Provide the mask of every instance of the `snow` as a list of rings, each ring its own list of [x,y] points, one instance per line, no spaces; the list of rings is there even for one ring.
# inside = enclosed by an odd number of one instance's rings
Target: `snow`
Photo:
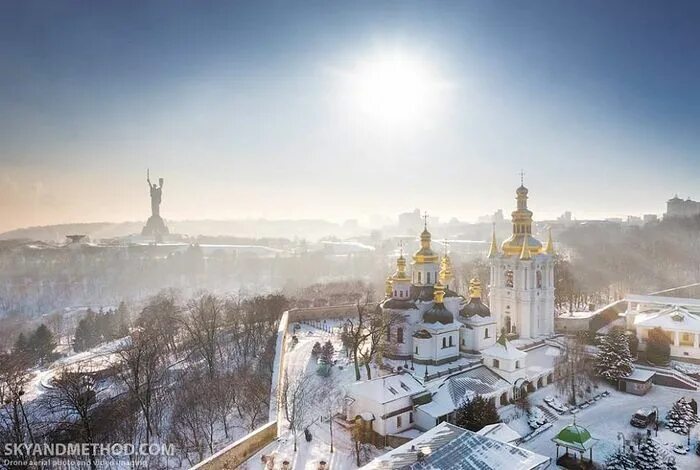
[[[631,380],[641,382],[645,382],[651,379],[655,375],[655,371],[635,368],[630,375],[625,377],[626,380]]]
[[[280,406],[277,415],[279,426],[279,438],[271,443],[253,456],[239,468],[246,469],[262,469],[261,456],[274,454],[276,469],[283,460],[289,460],[291,467],[297,469],[316,468],[321,460],[326,461],[330,469],[347,469],[356,468],[355,461],[354,446],[349,431],[336,419],[333,424],[333,440],[334,452],[330,453],[330,426],[320,407],[318,416],[309,429],[312,435],[312,442],[307,442],[302,434],[297,440],[298,451],[294,452],[294,442],[293,435],[284,416],[283,407]],[[316,375],[316,363],[311,354],[314,343],[331,341],[338,355],[342,348],[339,336],[301,323],[300,328],[294,333],[298,339],[298,343],[292,347],[289,343],[281,368],[291,377],[301,372],[309,375],[318,389],[326,386],[327,381],[333,381],[333,387],[337,393],[343,394],[355,380],[354,365],[339,354],[338,364],[332,367],[330,376],[326,378]],[[372,377],[378,377],[386,373],[372,365]],[[371,459],[385,451],[370,446]],[[295,324],[290,324],[288,329],[290,337]],[[361,370],[362,377],[366,379],[364,366]]]
[[[506,424],[502,423],[495,423],[497,424],[487,425],[476,433],[504,443],[512,444],[523,437],[516,431],[511,428]]]
[[[629,424],[630,417],[640,408],[658,406],[662,419],[675,402],[683,396],[700,400],[700,392],[691,391],[655,385],[645,396],[637,396],[628,394],[603,386],[594,393],[598,393],[604,389],[610,391],[610,396],[602,398],[584,410],[579,410],[576,415],[576,423],[586,428],[594,438],[601,439],[593,449],[594,462],[601,463],[622,444],[618,437],[619,431],[629,440],[631,436],[644,430],[636,428]],[[573,422],[573,416],[569,414],[559,415],[553,426],[539,435],[520,445],[539,454],[556,457],[556,447],[550,440],[565,426]],[[671,449],[674,444],[687,444],[687,436],[676,434],[660,424],[657,439],[665,450],[673,455],[676,459],[679,469],[697,469],[700,459],[692,451],[683,456],[672,454]],[[552,385],[538,390],[529,396],[532,405],[541,404],[546,395],[555,395],[556,391]],[[700,426],[696,426],[691,433],[691,450],[699,439]],[[518,430],[513,422],[508,424]]]

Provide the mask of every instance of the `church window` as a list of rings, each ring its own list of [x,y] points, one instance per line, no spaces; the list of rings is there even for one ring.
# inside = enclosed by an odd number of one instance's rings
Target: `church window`
[[[415,350],[415,354],[417,355],[419,354],[419,350],[417,346],[416,346]]]
[[[463,347],[466,343],[465,344],[465,340],[466,339],[462,338],[461,343]]]
[[[489,333],[488,328],[485,328],[484,335],[484,339],[489,338]]]
[[[427,280],[427,284],[430,284],[431,282],[431,273],[429,272],[426,273]]]
[[[519,369],[520,367],[520,362],[518,361],[516,361],[516,369]]]
[[[422,282],[422,278],[421,274],[422,274],[419,270],[418,275],[418,284],[421,284]]]
[[[500,367],[500,363],[498,359],[493,359],[493,367],[498,368]]]
[[[527,267],[526,269],[525,267],[524,274],[525,280],[524,285],[524,289],[527,290],[529,282],[528,273]]]
[[[413,423],[414,422],[413,413],[411,412],[409,412],[409,423]]]
[[[538,270],[536,273],[537,287],[538,289],[542,288],[542,272]]]
[[[511,270],[507,270],[505,273],[505,286],[511,288],[513,287],[513,271]]]
[[[402,418],[401,416],[397,416],[397,428],[400,428],[402,425]]]
[[[393,294],[395,298],[398,294],[397,291],[398,290],[394,290]]]
[[[403,328],[399,327],[397,330],[397,342],[402,344],[404,341],[404,332]]]
[[[446,348],[447,346],[446,339],[444,336],[442,339],[442,348]]]
[[[453,345],[453,338],[451,335],[449,338],[449,346],[452,347]]]

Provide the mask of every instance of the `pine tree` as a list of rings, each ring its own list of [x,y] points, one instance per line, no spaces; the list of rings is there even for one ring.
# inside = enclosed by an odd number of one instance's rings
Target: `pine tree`
[[[606,470],[634,470],[637,468],[635,462],[634,455],[627,453],[623,450],[617,450],[607,458],[605,465]]]
[[[30,341],[30,346],[35,360],[42,360],[48,358],[52,353],[56,346],[53,335],[46,325],[41,324],[32,335]]]
[[[647,341],[646,352],[647,360],[655,364],[661,365],[669,363],[670,353],[670,340],[666,334],[662,329],[657,327],[649,330]]]
[[[13,353],[18,354],[24,354],[29,351],[28,342],[26,337],[24,333],[20,333],[15,342],[13,349]]]
[[[640,445],[636,453],[636,468],[642,470],[654,470],[665,469],[666,467],[665,463],[661,457],[658,445],[650,438],[646,438]]]
[[[332,364],[333,360],[333,356],[335,351],[333,346],[331,342],[327,341],[322,347],[320,357],[322,362],[326,364]]]
[[[311,353],[313,355],[311,356],[318,357],[321,353],[322,348],[320,343],[318,342],[317,342],[313,345]]]
[[[492,402],[478,395],[460,407],[456,410],[455,424],[462,427],[475,432],[483,428],[484,426],[497,423],[501,421],[495,406]]]
[[[673,432],[680,434],[687,435],[690,428],[698,422],[698,417],[694,412],[689,402],[682,396],[673,406],[669,411],[666,417],[666,426]]]
[[[621,329],[613,328],[601,341],[595,363],[595,373],[612,383],[616,383],[620,378],[628,376],[632,373],[633,368],[632,363],[632,359],[629,348],[629,340],[626,334]]]

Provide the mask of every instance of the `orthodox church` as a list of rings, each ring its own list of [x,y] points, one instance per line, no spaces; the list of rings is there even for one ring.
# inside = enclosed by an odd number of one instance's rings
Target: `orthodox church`
[[[386,296],[380,307],[386,314],[399,316],[404,320],[387,330],[387,338],[393,346],[387,356],[397,359],[413,359],[414,363],[438,365],[450,362],[460,357],[460,353],[472,353],[492,351],[499,348],[496,341],[500,334],[504,338],[534,338],[551,335],[554,331],[554,253],[551,232],[545,246],[532,235],[532,213],[527,207],[528,190],[522,184],[516,191],[517,208],[512,213],[512,235],[498,247],[494,228],[488,257],[490,268],[489,307],[482,302],[482,289],[480,279],[470,279],[467,298],[457,293],[451,263],[446,252],[441,258],[431,247],[431,235],[426,225],[420,237],[420,249],[413,254],[409,274],[403,251],[397,260],[395,273],[386,279]]]

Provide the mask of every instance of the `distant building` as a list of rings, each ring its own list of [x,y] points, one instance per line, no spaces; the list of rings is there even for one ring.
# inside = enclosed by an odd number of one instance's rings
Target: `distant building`
[[[645,224],[648,223],[654,223],[659,221],[658,216],[655,214],[644,214],[643,217],[643,221]]]
[[[571,222],[572,220],[572,213],[569,211],[565,211],[562,215],[557,218],[558,221],[563,222]]]
[[[667,209],[665,217],[678,218],[683,218],[699,216],[700,214],[700,202],[692,200],[689,198],[685,200],[681,199],[676,195],[675,197],[667,201]]]
[[[630,225],[642,225],[643,221],[641,217],[637,216],[633,216],[631,215],[627,217],[627,224]]]

